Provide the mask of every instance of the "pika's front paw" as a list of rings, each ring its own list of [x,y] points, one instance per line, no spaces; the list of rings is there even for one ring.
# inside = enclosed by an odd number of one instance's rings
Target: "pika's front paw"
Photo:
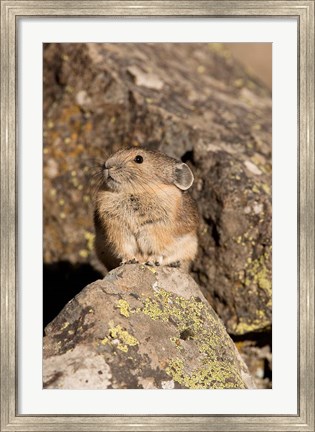
[[[145,265],[152,266],[159,266],[162,264],[158,261],[153,261],[149,260],[145,262]]]
[[[134,258],[132,259],[126,261],[126,260],[121,261],[119,265],[121,266],[127,264],[136,264],[140,262],[138,261]]]
[[[180,268],[181,266],[181,262],[179,261],[175,261],[177,262],[173,262],[167,265],[170,267],[175,268]]]

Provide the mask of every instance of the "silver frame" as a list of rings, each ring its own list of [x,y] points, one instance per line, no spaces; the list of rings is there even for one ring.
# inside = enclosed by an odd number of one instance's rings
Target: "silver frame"
[[[51,1],[29,0],[1,1],[1,220],[1,397],[1,431],[161,431],[295,431],[314,431],[314,224],[314,7],[314,1],[276,0],[249,0],[183,1],[177,0],[125,1]],[[299,379],[298,388],[299,411],[297,415],[287,416],[220,416],[208,415],[168,416],[81,416],[17,415],[17,342],[16,334],[18,314],[17,307],[17,194],[16,97],[16,30],[18,16],[118,16],[163,17],[167,16],[206,17],[297,17],[299,29],[299,93],[298,97],[299,127],[298,182],[299,200],[298,205],[299,311],[298,347],[299,351],[298,372]]]

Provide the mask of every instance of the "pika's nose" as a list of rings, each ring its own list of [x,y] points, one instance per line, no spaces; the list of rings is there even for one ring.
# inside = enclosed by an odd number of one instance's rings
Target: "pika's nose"
[[[114,163],[113,159],[109,159],[105,162],[104,167],[104,168],[109,169],[113,167],[114,167],[115,163]]]
[[[107,180],[109,176],[109,169],[105,168],[104,167],[103,173],[104,171],[104,176],[105,180]]]
[[[113,165],[111,162],[110,158],[109,160],[106,161],[103,165],[103,171],[105,179],[106,181],[110,175],[109,171],[110,169]]]

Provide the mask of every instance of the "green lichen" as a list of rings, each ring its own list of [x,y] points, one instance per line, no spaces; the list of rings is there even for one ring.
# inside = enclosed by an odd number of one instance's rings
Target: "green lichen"
[[[269,267],[271,246],[259,257],[253,260],[250,256],[247,260],[243,271],[237,272],[236,276],[243,286],[247,287],[249,294],[255,289],[258,297],[257,308],[254,316],[246,317],[240,317],[240,321],[234,325],[233,331],[238,334],[244,334],[248,332],[252,332],[270,326],[270,311],[272,304],[272,292],[271,271]]]
[[[256,318],[252,320],[247,320],[241,317],[239,322],[235,325],[234,330],[236,334],[241,335],[252,332],[256,331],[263,328],[268,328],[270,325],[270,318],[267,317],[265,311],[261,310],[257,310],[256,313]]]
[[[154,293],[153,297],[147,298],[145,299],[143,308],[138,308],[138,312],[140,311],[154,320],[168,321],[171,316],[174,319],[178,322],[178,329],[181,331],[186,329],[185,320],[189,319],[193,328],[197,330],[201,327],[200,312],[204,308],[204,304],[201,302],[197,302],[193,297],[187,300],[182,297],[175,296],[171,293],[166,291],[163,289],[159,289],[159,291]]]
[[[248,286],[253,283],[257,285],[261,289],[265,292],[267,296],[271,298],[272,289],[271,276],[271,271],[266,267],[270,257],[270,252],[266,251],[258,258],[254,260],[248,258],[246,267],[245,276],[245,285]]]
[[[271,294],[272,284],[271,285],[270,275],[267,269],[265,268],[262,269],[262,270],[255,275],[254,280],[256,280],[258,284],[259,287],[268,293]]]
[[[220,321],[216,319],[209,308],[201,301],[193,297],[186,299],[160,288],[152,297],[144,299],[143,307],[137,309],[135,313],[142,313],[148,316],[153,320],[157,320],[165,322],[170,321],[175,324],[178,334],[170,338],[171,343],[177,348],[179,357],[169,359],[165,371],[171,376],[173,380],[188,388],[245,388],[240,373],[238,362],[234,355],[233,343],[227,336],[224,328]],[[197,363],[198,367],[191,370],[183,353],[184,351],[182,344],[181,335],[189,330],[189,343],[193,343],[199,352]],[[222,345],[224,340],[224,350]]]
[[[173,379],[173,380],[186,387],[192,389],[203,389],[207,388],[220,389],[235,388],[239,389],[245,387],[244,383],[240,376],[231,376],[231,372],[229,368],[219,367],[215,363],[213,364],[206,362],[199,367],[189,371],[185,371],[185,364],[183,360],[179,358],[175,358],[170,360],[166,369],[166,373],[170,375]]]

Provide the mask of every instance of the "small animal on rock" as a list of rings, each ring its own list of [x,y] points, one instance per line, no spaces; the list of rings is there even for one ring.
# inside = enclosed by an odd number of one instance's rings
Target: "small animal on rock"
[[[154,265],[165,265],[179,267],[187,271],[197,252],[197,229],[199,220],[196,203],[187,191],[195,181],[191,169],[185,164],[160,152],[135,147],[121,150],[114,154],[102,165],[100,175],[100,184],[95,195],[94,221],[96,234],[95,241],[95,247],[98,258],[108,269],[116,267],[120,263],[136,262]]]

